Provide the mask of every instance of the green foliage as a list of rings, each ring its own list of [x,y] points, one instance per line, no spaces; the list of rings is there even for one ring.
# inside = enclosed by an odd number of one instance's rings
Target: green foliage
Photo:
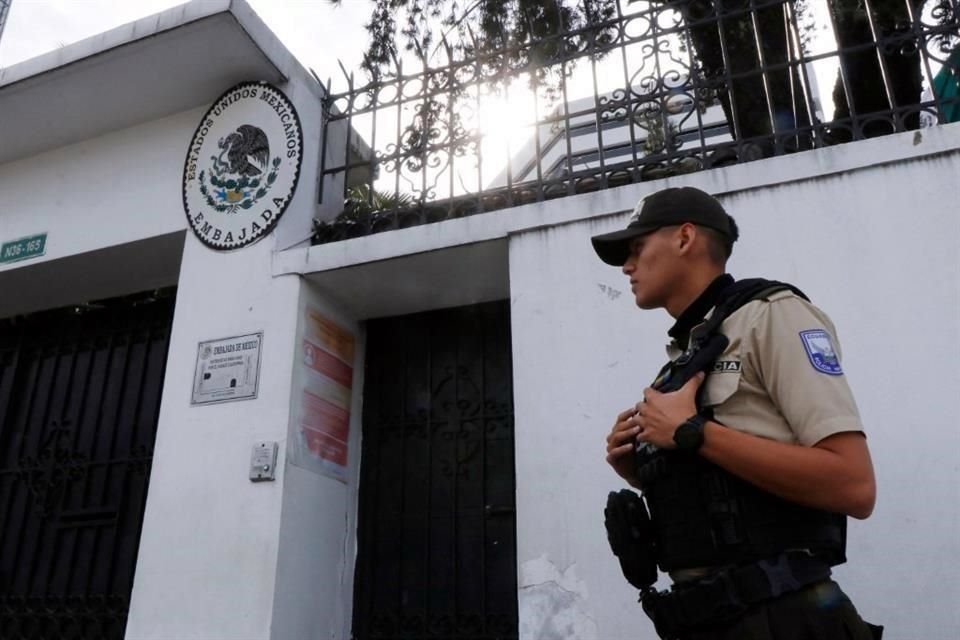
[[[370,22],[366,26],[370,38],[362,66],[375,78],[392,74],[403,51],[412,52],[426,64],[439,47],[443,46],[451,58],[466,58],[497,52],[507,55],[506,67],[518,71],[534,71],[561,59],[568,53],[569,43],[549,37],[579,31],[576,48],[586,48],[589,42],[602,46],[606,38],[602,23],[617,15],[617,0],[369,0],[373,8]],[[334,4],[340,4],[342,0],[328,0]]]
[[[645,155],[655,155],[675,150],[677,146],[676,139],[678,132],[677,126],[665,115],[654,112],[644,112],[638,117],[639,123],[646,134],[642,147]]]
[[[348,188],[344,204],[344,210],[334,219],[330,221],[313,220],[313,238],[315,243],[328,242],[335,238],[351,237],[360,229],[376,226],[389,220],[385,213],[410,209],[419,203],[409,194],[378,191],[366,184],[362,184]]]
[[[337,220],[358,220],[365,216],[380,212],[408,208],[414,204],[414,199],[410,194],[379,191],[366,184],[360,184],[348,189],[344,204],[344,210],[338,215]]]

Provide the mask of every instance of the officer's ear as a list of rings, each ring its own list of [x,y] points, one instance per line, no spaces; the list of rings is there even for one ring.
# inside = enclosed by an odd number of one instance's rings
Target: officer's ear
[[[687,255],[692,251],[695,243],[699,235],[697,227],[691,223],[684,223],[677,228],[675,236],[677,244],[678,252],[682,255]]]

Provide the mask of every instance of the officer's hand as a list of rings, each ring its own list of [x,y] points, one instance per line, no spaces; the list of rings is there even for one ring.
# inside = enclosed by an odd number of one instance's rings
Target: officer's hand
[[[632,407],[620,413],[613,428],[606,438],[607,445],[606,449],[607,453],[606,460],[618,475],[634,486],[636,481],[635,470],[634,444],[640,427],[632,421],[637,409]]]
[[[697,413],[696,402],[697,391],[704,378],[703,372],[697,374],[678,390],[670,393],[662,393],[650,388],[644,390],[644,401],[636,405],[636,414],[631,421],[640,428],[637,434],[637,441],[650,443],[660,448],[668,449],[676,447],[673,437],[677,427],[687,419]]]

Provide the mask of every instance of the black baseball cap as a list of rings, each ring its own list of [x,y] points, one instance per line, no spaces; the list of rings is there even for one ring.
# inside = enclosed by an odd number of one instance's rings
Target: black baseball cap
[[[739,236],[736,224],[717,199],[702,190],[693,187],[666,188],[645,196],[636,206],[625,229],[592,237],[591,241],[597,254],[605,263],[621,267],[629,258],[631,241],[635,238],[652,232],[663,227],[691,223],[713,229],[723,235],[732,244]]]

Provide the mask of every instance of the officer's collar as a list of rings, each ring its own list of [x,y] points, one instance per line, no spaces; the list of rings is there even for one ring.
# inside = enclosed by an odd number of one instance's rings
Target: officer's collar
[[[679,316],[673,326],[668,330],[668,334],[680,348],[685,348],[689,337],[690,330],[703,321],[706,314],[722,300],[724,291],[736,281],[730,274],[723,274],[715,279]]]

